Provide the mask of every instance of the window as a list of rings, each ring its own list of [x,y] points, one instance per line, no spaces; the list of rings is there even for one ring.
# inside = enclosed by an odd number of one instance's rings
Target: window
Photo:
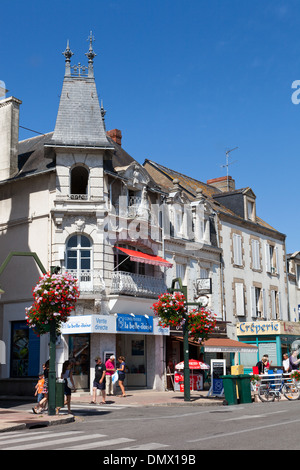
[[[274,289],[271,289],[271,319],[276,320],[281,320],[282,318],[281,299],[281,293]]]
[[[70,180],[70,191],[72,199],[87,199],[88,189],[89,171],[84,167],[79,165],[74,167],[71,171]]]
[[[87,285],[91,283],[91,254],[92,250],[91,243],[88,237],[84,235],[74,235],[68,240],[66,254],[67,254],[66,265],[67,270],[71,272],[78,279],[80,284],[80,288],[89,286]]]
[[[259,270],[260,270],[261,267],[260,262],[260,245],[259,240],[252,239],[251,241],[252,249],[252,269]]]
[[[176,263],[176,278],[181,278],[182,282],[183,284],[185,280],[186,269],[186,265],[178,263]]]
[[[254,202],[249,200],[247,200],[247,212],[248,220],[252,220],[253,222],[254,218]]]
[[[234,233],[233,236],[233,262],[235,265],[242,266],[242,239],[241,235]]]
[[[244,287],[243,283],[238,282],[236,283],[235,284],[235,297],[236,311],[236,315],[239,316],[243,316],[245,315],[245,311],[244,292]]]
[[[40,338],[35,334],[33,330],[29,328],[26,321],[15,321],[11,323],[11,365],[10,376],[14,378],[23,377],[28,377],[37,376],[39,372],[40,348]]]
[[[251,316],[254,318],[265,318],[266,314],[266,302],[265,289],[263,289],[259,287],[251,286]]]
[[[278,247],[272,244],[266,243],[265,247],[266,263],[266,271],[269,273],[274,274],[278,274],[279,272],[278,248]]]

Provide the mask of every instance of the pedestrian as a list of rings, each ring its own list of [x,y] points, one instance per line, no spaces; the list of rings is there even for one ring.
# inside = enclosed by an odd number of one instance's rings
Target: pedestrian
[[[291,355],[289,358],[290,365],[291,371],[296,370],[298,369],[298,365],[300,361],[300,359],[297,359],[298,353],[299,355],[299,350],[295,350]]]
[[[76,388],[74,382],[72,371],[72,364],[68,360],[63,363],[62,373],[61,374],[61,378],[64,379],[64,394],[66,397],[66,402],[65,404],[67,405],[68,413],[71,414],[71,394],[72,390],[69,386],[68,384],[68,380],[69,378],[73,386],[74,391],[76,391]]]
[[[46,409],[46,408],[48,401],[48,387],[49,367],[49,360],[43,365],[44,373],[44,384],[42,392],[43,393],[43,397],[36,407],[33,407],[32,410],[35,414],[39,414]]]
[[[37,402],[39,403],[44,397],[43,391],[44,387],[44,372],[40,372],[39,377],[39,379],[35,387],[35,395],[33,396],[37,396]]]
[[[108,360],[107,360],[105,364],[106,370],[106,394],[107,396],[115,394],[113,392],[113,388],[112,377],[116,369],[115,368],[115,356],[113,355],[112,354]]]
[[[118,373],[118,383],[120,387],[122,393],[121,397],[126,397],[125,389],[124,385],[125,375],[125,371],[126,367],[125,360],[124,356],[119,356],[118,360],[119,362],[119,368],[117,369]]]
[[[283,356],[282,367],[283,365],[283,373],[287,373],[291,372],[291,368],[288,354],[286,353],[284,353]]]
[[[105,381],[106,375],[106,369],[105,364],[103,364],[101,359],[98,355],[95,359],[96,363],[95,368],[95,377],[93,383],[93,399],[90,403],[92,404],[96,404],[96,398],[97,390],[100,390],[102,394],[102,400],[99,404],[106,404],[106,394],[105,387],[106,379]]]
[[[268,362],[266,357],[262,357],[262,359],[255,365],[258,367],[258,371],[259,375],[264,374],[265,372],[265,370],[267,362]]]
[[[266,358],[265,371],[265,372],[270,369],[270,364],[271,366],[272,362],[273,361],[269,362],[269,358],[268,354],[266,354],[262,357]]]

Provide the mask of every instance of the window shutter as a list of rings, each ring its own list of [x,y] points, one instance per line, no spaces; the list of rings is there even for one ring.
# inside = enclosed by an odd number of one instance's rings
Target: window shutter
[[[234,264],[238,265],[242,265],[242,255],[241,236],[238,234],[233,234],[233,241],[234,259]]]
[[[266,271],[270,273],[271,271],[271,267],[270,250],[270,245],[267,243],[266,242],[265,248],[266,264]]]
[[[235,286],[236,308],[236,312],[237,316],[243,316],[245,315],[244,296],[244,287],[242,283],[236,283]]]
[[[251,313],[252,317],[257,317],[257,313],[256,302],[255,288],[254,286],[250,286],[251,305]]]
[[[262,313],[262,317],[266,319],[267,317],[267,302],[266,295],[266,291],[263,287],[262,292],[262,305],[263,309]]]
[[[275,290],[271,290],[271,319],[276,319],[276,292]]]
[[[282,305],[281,296],[281,292],[278,292],[278,306],[279,314],[279,318],[280,320],[284,319],[282,317]]]
[[[260,269],[260,265],[259,248],[259,241],[257,240],[252,240],[252,265],[253,269]]]
[[[279,257],[278,252],[278,248],[276,245],[275,249],[276,263],[276,273],[279,274]]]

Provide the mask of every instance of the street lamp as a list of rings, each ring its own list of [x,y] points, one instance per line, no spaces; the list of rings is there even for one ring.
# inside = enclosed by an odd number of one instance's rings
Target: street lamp
[[[4,295],[5,291],[2,290],[0,286],[0,300],[3,293]]]

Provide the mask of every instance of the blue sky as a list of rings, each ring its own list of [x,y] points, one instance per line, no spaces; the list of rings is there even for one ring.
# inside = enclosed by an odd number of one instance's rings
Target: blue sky
[[[19,125],[44,133],[54,129],[64,71],[64,59],[62,55],[68,38],[73,52],[72,64],[86,63],[85,53],[88,49],[87,38],[91,29],[95,38],[94,49],[97,54],[94,64],[98,92],[106,110],[106,127],[122,129],[124,149],[141,163],[148,158],[203,181],[225,175],[225,151],[237,147],[231,154],[229,172],[235,180],[237,188],[250,186],[257,197],[257,214],[287,236],[287,252],[300,250],[299,184],[300,128],[300,105],[292,104],[292,83],[300,78],[300,0],[91,0],[84,2],[77,0],[27,1],[1,0],[0,13],[0,80],[5,82],[8,93],[22,100]],[[34,136],[31,132],[20,129],[20,140]]]

